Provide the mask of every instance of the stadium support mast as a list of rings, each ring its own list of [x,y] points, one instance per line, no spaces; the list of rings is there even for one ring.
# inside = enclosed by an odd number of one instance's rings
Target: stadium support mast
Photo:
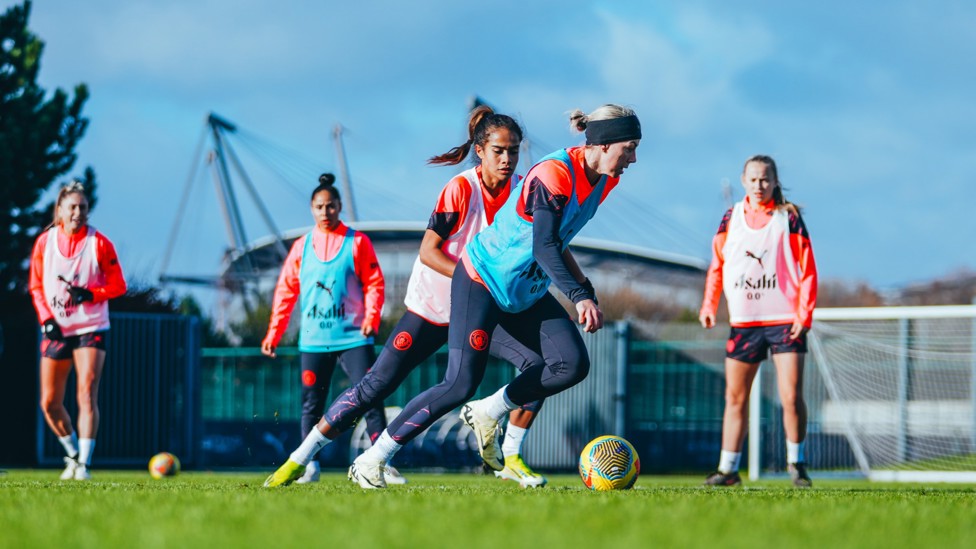
[[[219,197],[227,231],[231,245],[234,250],[244,250],[247,240],[236,198],[233,188],[230,184],[230,177],[225,158],[220,130],[236,131],[236,127],[211,113],[208,117],[208,121],[214,141],[215,150],[210,160],[215,163],[216,169],[214,173],[216,190]]]
[[[342,137],[343,133],[343,128],[341,124],[336,124],[333,131],[333,136],[335,141],[337,157],[339,163],[343,192],[345,196],[343,209],[349,220],[353,222],[358,221],[358,217],[351,185],[345,151]]]
[[[199,164],[207,134],[211,136],[214,148],[206,156],[206,164],[210,166],[228,240],[225,262],[232,265],[239,256],[243,264],[222,281],[207,277],[170,275],[166,273],[173,250],[178,230],[188,203],[189,196],[196,170],[192,167],[188,177],[163,259],[160,282],[178,282],[209,285],[229,284],[229,289],[236,291],[242,283],[250,280],[258,273],[250,256],[244,222],[232,180],[231,167],[237,172],[239,181],[250,198],[274,240],[274,251],[280,260],[284,260],[288,252],[281,233],[231,143],[229,136],[238,132],[237,126],[211,112],[208,116],[194,158],[194,166]]]

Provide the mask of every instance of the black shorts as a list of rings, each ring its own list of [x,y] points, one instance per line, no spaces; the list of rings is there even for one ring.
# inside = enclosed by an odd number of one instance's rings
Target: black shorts
[[[793,323],[784,325],[748,327],[738,328],[732,327],[726,346],[726,357],[749,363],[759,363],[766,359],[771,349],[772,354],[791,353],[807,353],[806,334],[801,335],[798,339],[791,339],[789,334]]]
[[[60,340],[51,340],[45,334],[41,339],[41,357],[57,360],[62,360],[71,359],[73,355],[73,350],[81,348],[95,348],[101,350],[106,350],[108,330],[65,337]]]

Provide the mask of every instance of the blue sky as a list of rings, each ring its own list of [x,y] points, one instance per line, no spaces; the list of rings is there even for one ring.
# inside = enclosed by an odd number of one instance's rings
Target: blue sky
[[[80,149],[78,169],[93,165],[100,181],[100,202],[91,221],[115,241],[130,278],[154,281],[207,113],[213,110],[259,138],[296,151],[294,164],[308,179],[287,186],[256,168],[254,179],[280,229],[309,225],[307,198],[319,171],[338,169],[330,130],[338,123],[346,128],[345,144],[361,218],[425,221],[438,191],[456,169],[427,167],[424,160],[463,141],[468,98],[477,94],[523,122],[537,155],[581,141],[568,131],[567,111],[612,102],[633,106],[641,118],[645,135],[635,164],[584,234],[704,258],[725,207],[720,183],[730,181],[737,197],[743,196],[738,180],[744,158],[760,152],[777,158],[787,197],[803,206],[822,277],[858,281],[887,288],[976,268],[976,138],[975,3],[962,1],[820,2],[715,1],[463,2],[198,0],[188,1],[39,0],[34,5],[30,27],[46,42],[40,81],[49,89],[87,82],[92,95],[85,111],[92,123]],[[209,173],[197,169],[184,229],[178,236],[170,272],[216,273],[226,238]],[[251,240],[266,234],[253,209],[244,205]]]

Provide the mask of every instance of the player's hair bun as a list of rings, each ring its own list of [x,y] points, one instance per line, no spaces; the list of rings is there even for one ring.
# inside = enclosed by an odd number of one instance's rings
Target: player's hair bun
[[[334,174],[330,173],[324,173],[319,176],[319,183],[322,185],[330,186],[334,184],[335,180]]]
[[[570,129],[577,132],[582,133],[586,130],[589,121],[589,117],[579,109],[575,109],[569,113]]]

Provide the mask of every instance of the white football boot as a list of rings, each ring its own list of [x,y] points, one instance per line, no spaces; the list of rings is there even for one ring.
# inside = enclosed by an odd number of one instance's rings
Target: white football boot
[[[496,471],[502,471],[505,467],[498,421],[484,413],[480,401],[473,401],[464,405],[460,413],[460,419],[474,431],[479,448],[479,453],[485,465]]]
[[[407,483],[407,481],[397,469],[391,465],[387,464],[384,468],[384,478],[387,484],[396,484],[401,485]]]
[[[348,473],[349,480],[357,483],[362,489],[385,489],[387,486],[384,476],[385,463],[369,458],[367,452],[359,456],[350,467]]]
[[[73,480],[75,477],[75,471],[80,465],[76,459],[71,457],[64,457],[65,468],[61,474],[60,477],[61,480]]]
[[[79,481],[86,481],[91,480],[91,476],[87,466],[79,463],[74,472],[74,480]]]

